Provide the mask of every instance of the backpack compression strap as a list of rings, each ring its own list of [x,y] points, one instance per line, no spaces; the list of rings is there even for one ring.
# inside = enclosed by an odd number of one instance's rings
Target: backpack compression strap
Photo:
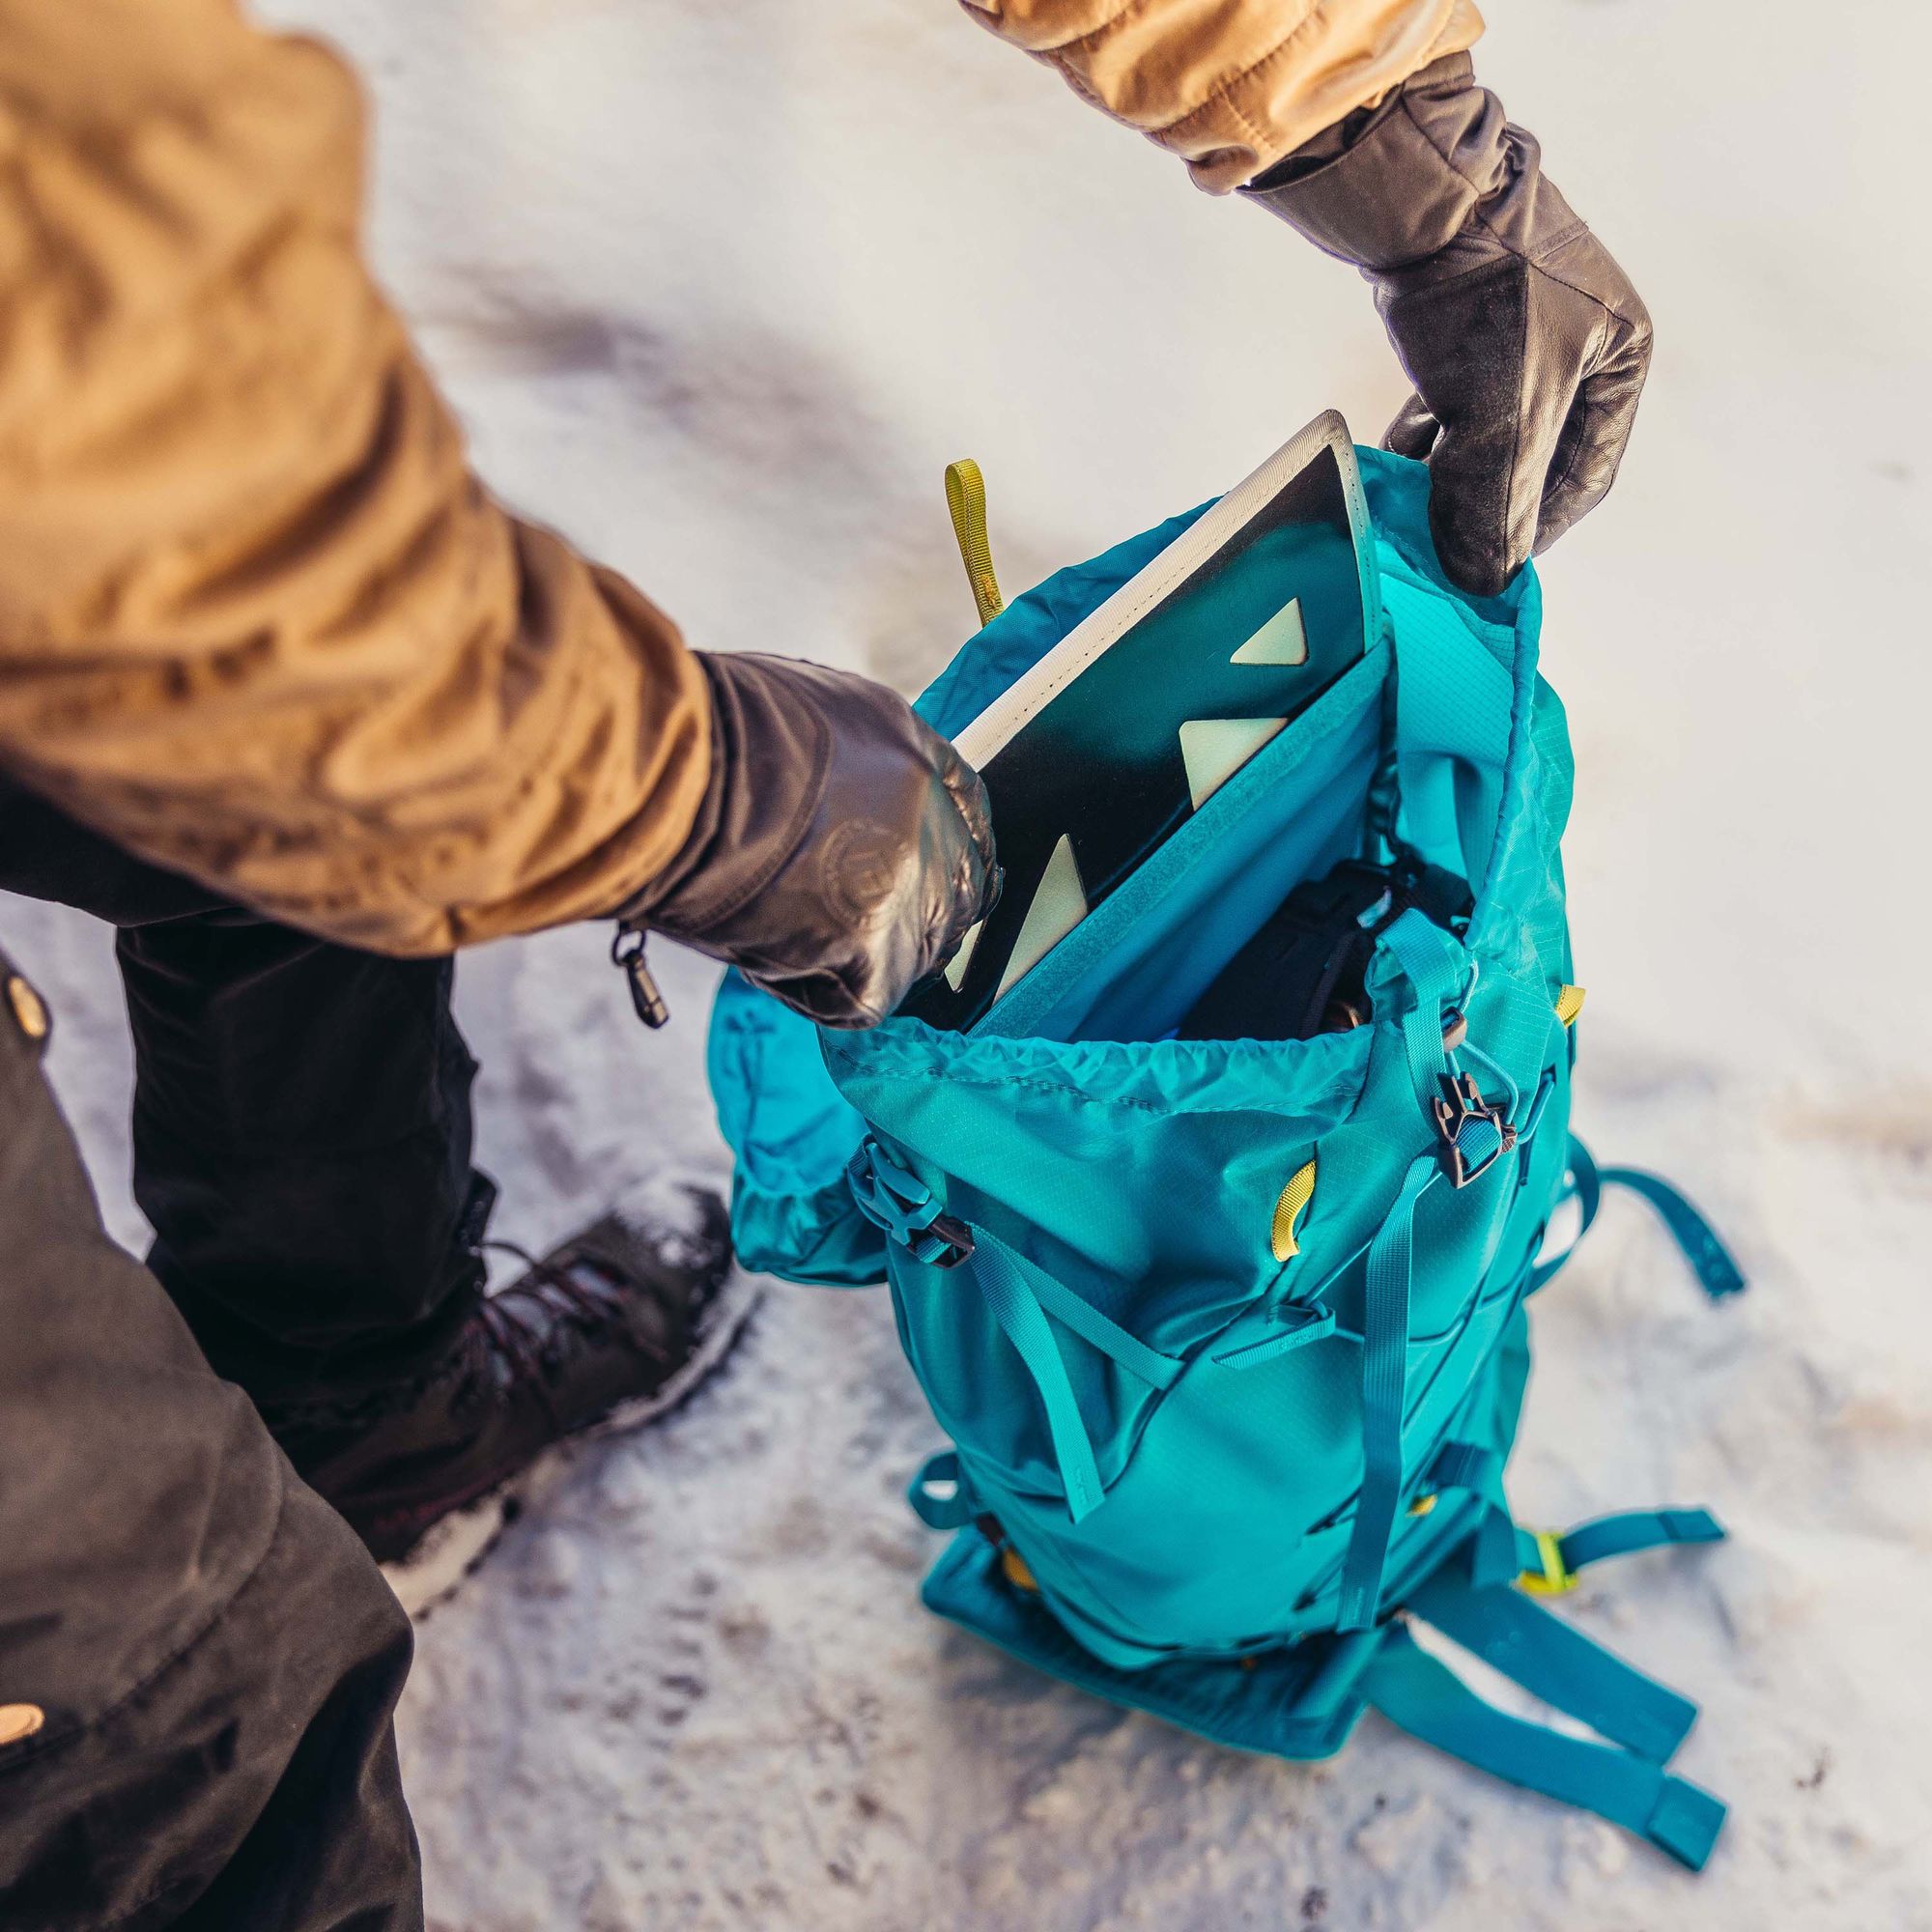
[[[1578,1201],[1580,1220],[1577,1235],[1561,1253],[1537,1264],[1527,1293],[1536,1293],[1561,1270],[1598,1216],[1605,1186],[1619,1186],[1643,1198],[1663,1221],[1710,1299],[1719,1300],[1742,1292],[1748,1285],[1743,1269],[1705,1217],[1676,1186],[1648,1170],[1620,1166],[1599,1169],[1586,1145],[1573,1133],[1569,1139],[1564,1196]]]
[[[1494,1110],[1452,1108],[1443,1097],[1456,1092],[1457,1078],[1444,1045],[1444,1026],[1462,990],[1465,963],[1459,948],[1418,910],[1409,909],[1390,926],[1383,939],[1413,990],[1414,1000],[1402,1021],[1404,1050],[1420,1108],[1435,1123],[1439,1142],[1411,1160],[1391,1208],[1370,1246],[1366,1264],[1362,1374],[1364,1480],[1342,1573],[1337,1629],[1346,1632],[1369,1628],[1378,1616],[1386,1553],[1403,1489],[1402,1433],[1406,1403],[1415,1207],[1424,1192],[1447,1174],[1458,1188],[1481,1179],[1515,1143],[1516,1130],[1501,1123]]]
[[[1496,1710],[1419,1646],[1405,1627],[1392,1625],[1362,1685],[1370,1705],[1407,1733],[1504,1780],[1583,1808],[1646,1839],[1693,1870],[1703,1867],[1722,1825],[1726,1809],[1719,1800],[1642,1755],[1550,1730]]]
[[[1546,1703],[1585,1723],[1602,1736],[1659,1765],[1668,1762],[1694,1723],[1697,1706],[1616,1658],[1569,1622],[1556,1617],[1516,1587],[1473,1588],[1463,1577],[1441,1571],[1408,1598],[1412,1612]]]
[[[1070,1516],[1077,1522],[1104,1501],[1104,1488],[1076,1396],[1048,1317],[1151,1386],[1165,1389],[1185,1364],[1146,1345],[1043,1269],[993,1235],[944,1213],[932,1188],[869,1137],[848,1166],[848,1181],[862,1212],[885,1230],[917,1265],[948,1270],[972,1282],[1027,1371],[1043,1409]]]
[[[1337,1628],[1343,1632],[1366,1629],[1374,1623],[1378,1605],[1385,1556],[1402,1489],[1402,1423],[1404,1415],[1415,1204],[1440,1175],[1434,1152],[1418,1156],[1408,1167],[1395,1203],[1370,1248],[1367,1264],[1363,1356],[1364,1478],[1344,1567]]]

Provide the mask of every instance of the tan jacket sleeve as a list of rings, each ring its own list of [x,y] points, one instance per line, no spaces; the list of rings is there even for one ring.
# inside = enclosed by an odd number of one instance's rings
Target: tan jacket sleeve
[[[1358,107],[1371,103],[1435,59],[1469,48],[1484,29],[1474,0],[961,0],[967,11],[996,33],[1056,68],[1075,92],[1182,158],[1199,185],[1216,193],[1234,189]]]
[[[703,677],[668,621],[626,583],[499,507],[468,469],[461,434],[358,259],[362,113],[351,74],[321,45],[254,32],[224,0],[0,0],[0,765],[127,846],[291,923],[378,950],[418,953],[612,910],[665,865],[688,834],[708,773],[709,719]]]

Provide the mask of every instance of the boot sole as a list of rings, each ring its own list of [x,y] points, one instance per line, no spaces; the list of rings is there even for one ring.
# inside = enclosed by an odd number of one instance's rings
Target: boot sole
[[[405,1557],[381,1565],[383,1574],[407,1613],[417,1623],[449,1599],[488,1557],[511,1524],[554,1492],[575,1456],[589,1443],[641,1428],[674,1411],[719,1370],[737,1345],[765,1292],[762,1283],[734,1266],[719,1292],[704,1337],[687,1360],[655,1391],[620,1404],[596,1422],[548,1447],[528,1464],[431,1525]]]

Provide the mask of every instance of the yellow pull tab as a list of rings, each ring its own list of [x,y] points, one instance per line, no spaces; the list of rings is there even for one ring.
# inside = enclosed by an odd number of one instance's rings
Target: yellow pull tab
[[[1276,1262],[1286,1262],[1298,1252],[1296,1222],[1312,1199],[1317,1176],[1317,1163],[1311,1159],[1295,1172],[1283,1190],[1274,1208],[1271,1227],[1271,1249]]]
[[[1560,990],[1554,1009],[1560,1022],[1566,1029],[1573,1024],[1582,1009],[1586,996],[1585,988],[1577,985],[1566,984]]]
[[[1577,1573],[1569,1569],[1562,1554],[1559,1537],[1552,1531],[1533,1531],[1533,1536],[1541,1568],[1535,1571],[1524,1570],[1518,1578],[1519,1587],[1531,1595],[1548,1595],[1563,1594],[1575,1589],[1579,1580]]]
[[[950,516],[982,627],[1005,609],[990,556],[983,480],[978,464],[970,458],[950,464],[945,470],[945,484]]]

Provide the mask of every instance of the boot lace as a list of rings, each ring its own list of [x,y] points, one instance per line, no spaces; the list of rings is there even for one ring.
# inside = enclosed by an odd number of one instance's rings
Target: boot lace
[[[581,1263],[587,1280],[548,1260],[539,1260],[515,1241],[493,1237],[478,1243],[480,1249],[503,1251],[524,1264],[526,1280],[517,1286],[534,1289],[554,1308],[558,1306],[583,1330],[593,1334],[609,1325],[613,1317],[621,1319],[620,1285],[587,1262]],[[506,1295],[486,1295],[478,1311],[484,1332],[507,1364],[512,1379],[533,1386],[548,1406],[547,1372],[551,1364],[552,1337],[521,1312],[519,1302]],[[624,1322],[625,1338],[663,1366],[671,1364],[671,1351]]]

